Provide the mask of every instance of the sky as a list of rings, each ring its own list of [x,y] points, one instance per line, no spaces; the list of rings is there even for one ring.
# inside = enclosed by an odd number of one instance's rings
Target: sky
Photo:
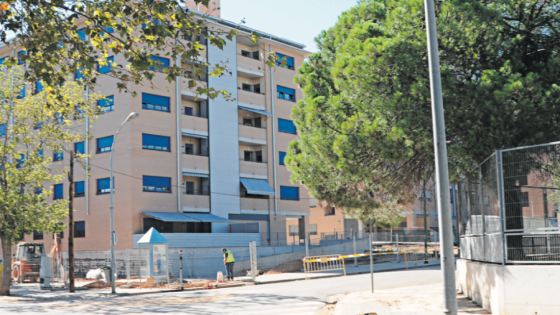
[[[281,1],[275,0],[221,0],[221,18],[238,23],[245,17],[246,26],[305,45],[307,51],[314,52],[319,51],[313,39],[322,31],[334,26],[342,12],[347,10],[356,5],[357,0],[285,0]]]

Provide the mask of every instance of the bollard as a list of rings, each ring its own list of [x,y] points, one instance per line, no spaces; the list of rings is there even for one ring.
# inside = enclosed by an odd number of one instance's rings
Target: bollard
[[[183,257],[182,250],[179,251],[180,265],[180,275],[179,286],[179,290],[183,291]]]
[[[397,259],[397,263],[400,263],[399,248],[399,234],[396,234],[396,243]]]

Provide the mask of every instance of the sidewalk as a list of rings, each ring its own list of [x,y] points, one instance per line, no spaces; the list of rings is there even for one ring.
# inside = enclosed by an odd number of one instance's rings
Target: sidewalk
[[[319,312],[318,315],[346,315],[371,314],[383,315],[387,314],[394,315],[425,315],[442,314],[443,304],[442,305],[443,296],[441,284],[432,284],[428,285],[406,287],[395,289],[376,290],[373,294],[369,291],[365,292],[357,292],[344,295],[336,295],[328,298],[329,302],[333,303],[337,301],[333,312],[332,307],[327,307]],[[475,304],[462,295],[458,295],[458,302],[459,310],[458,315],[480,315],[491,314]]]
[[[255,284],[266,284],[292,281],[305,280],[305,274],[303,270],[299,273],[285,273],[269,275],[259,275],[256,279]],[[379,264],[374,264],[374,272],[390,271],[406,269],[405,261]],[[342,270],[335,270],[331,271],[308,273],[307,277],[310,279],[314,279],[332,277],[339,277],[344,275]],[[353,264],[346,264],[346,275],[352,275],[357,274],[370,273],[370,265],[359,265],[355,268]],[[422,262],[408,263],[408,268],[419,268],[423,267],[436,266],[440,265],[439,261],[429,261],[427,265]],[[245,282],[252,282],[252,277],[236,277],[236,279]]]

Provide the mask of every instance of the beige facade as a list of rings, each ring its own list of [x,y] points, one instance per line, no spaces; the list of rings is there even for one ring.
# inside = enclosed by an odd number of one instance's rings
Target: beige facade
[[[115,79],[100,75],[95,91],[107,96],[114,96],[114,110],[101,114],[88,131],[91,138],[86,145],[89,156],[90,178],[83,169],[76,170],[74,181],[88,182],[83,196],[75,197],[74,222],[85,222],[85,237],[77,237],[74,242],[76,250],[104,250],[110,247],[110,230],[109,221],[110,193],[98,190],[98,180],[109,177],[110,152],[98,153],[97,139],[114,135],[118,127],[131,112],[140,113],[138,118],[124,125],[114,144],[115,192],[114,196],[115,230],[118,236],[117,249],[133,248],[134,236],[144,233],[148,220],[168,229],[162,232],[182,234],[187,239],[194,234],[199,234],[200,223],[211,224],[211,233],[204,233],[203,237],[210,238],[216,233],[230,233],[229,223],[259,222],[259,240],[266,241],[275,233],[285,235],[286,218],[296,216],[304,218],[300,223],[306,232],[309,228],[309,196],[304,186],[290,183],[290,174],[284,165],[280,165],[279,152],[286,152],[289,143],[297,138],[297,134],[282,132],[279,128],[278,119],[291,120],[290,113],[296,102],[278,98],[277,85],[295,90],[295,101],[302,99],[302,92],[293,82],[297,67],[301,65],[308,54],[302,45],[269,35],[263,36],[258,45],[250,42],[250,30],[234,23],[221,20],[213,20],[208,24],[211,29],[239,28],[240,34],[221,51],[211,46],[206,49],[204,58],[209,59],[225,56],[229,59],[228,68],[237,75],[223,79],[211,78],[201,84],[220,89],[226,86],[237,86],[237,99],[226,106],[237,114],[221,116],[221,100],[209,100],[202,96],[197,99],[185,80],[169,83],[164,78],[164,74],[157,73],[154,79],[154,89],[147,83],[128,87],[139,96],[117,91]],[[263,61],[272,50],[293,58],[294,69],[280,67],[268,68]],[[164,221],[144,213],[207,215],[198,218],[195,232],[191,222]],[[243,178],[268,184],[274,196],[247,193],[247,187],[240,183]],[[143,93],[167,98],[169,102],[168,110],[163,111],[150,109],[143,102]],[[148,149],[143,134],[167,137],[170,146],[169,150]],[[145,176],[161,177],[166,192],[150,192]],[[239,169],[222,174],[216,170],[222,163],[237,164]],[[68,167],[68,155],[61,162],[53,162],[53,171]],[[45,233],[41,238],[48,249],[52,243],[52,235]],[[12,47],[0,47],[0,58],[12,53]],[[213,15],[219,16],[219,1],[213,1],[211,9],[215,9]],[[123,65],[127,64],[123,56],[116,54],[114,62]],[[228,119],[229,128],[211,120]],[[64,198],[68,199],[68,182],[64,180]],[[229,149],[221,151],[217,143],[225,143]],[[27,234],[25,241],[42,241]],[[281,193],[286,186],[291,195]],[[259,56],[245,53],[259,51]],[[66,230],[63,246],[66,250]],[[231,187],[220,187],[223,182]],[[224,223],[220,219],[232,220]]]

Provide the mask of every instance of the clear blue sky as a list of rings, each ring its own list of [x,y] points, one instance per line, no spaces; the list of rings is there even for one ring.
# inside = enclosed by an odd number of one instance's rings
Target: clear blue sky
[[[314,39],[320,32],[334,26],[342,12],[349,9],[357,4],[357,0],[285,0],[281,1],[263,0],[221,0],[221,18],[238,23],[245,17],[246,26],[281,37],[306,45],[306,50],[316,53],[317,49]]]

